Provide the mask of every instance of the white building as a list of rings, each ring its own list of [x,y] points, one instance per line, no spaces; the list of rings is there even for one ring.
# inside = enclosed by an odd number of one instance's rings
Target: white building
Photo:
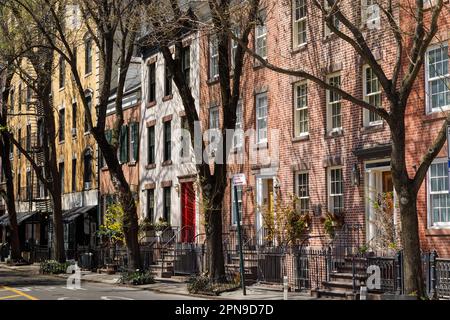
[[[139,173],[140,177],[139,188],[140,214],[141,218],[147,217],[154,222],[164,219],[175,229],[179,238],[183,242],[191,242],[199,232],[200,219],[199,200],[197,188],[197,174],[193,154],[193,148],[188,144],[188,153],[191,160],[187,161],[184,152],[179,149],[183,142],[190,141],[188,137],[182,137],[180,129],[187,126],[184,108],[176,86],[170,78],[170,73],[167,72],[163,54],[156,48],[143,48],[141,124]],[[183,40],[183,56],[185,76],[189,78],[194,98],[198,105],[200,84],[199,75],[199,43],[197,34],[191,34]]]

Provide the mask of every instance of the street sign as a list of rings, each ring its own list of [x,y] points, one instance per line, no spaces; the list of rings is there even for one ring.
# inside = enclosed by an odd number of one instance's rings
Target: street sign
[[[237,174],[233,175],[233,181],[232,179],[233,186],[244,186],[248,183],[246,183],[246,178],[245,174]]]

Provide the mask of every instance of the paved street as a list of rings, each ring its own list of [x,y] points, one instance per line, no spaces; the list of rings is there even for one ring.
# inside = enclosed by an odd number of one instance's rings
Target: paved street
[[[66,280],[62,278],[60,279],[56,277],[23,273],[6,269],[0,267],[0,304],[2,300],[180,300],[195,299],[192,297],[181,295],[164,294],[141,289],[100,283],[86,282],[81,282],[81,289],[75,290],[66,288]]]

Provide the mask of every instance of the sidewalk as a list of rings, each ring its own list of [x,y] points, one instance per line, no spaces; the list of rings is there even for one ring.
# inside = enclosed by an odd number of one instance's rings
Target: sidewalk
[[[188,292],[187,288],[187,284],[184,277],[176,277],[169,279],[155,278],[156,283],[152,284],[136,286],[127,285],[138,289],[153,291],[159,293],[201,297],[208,299],[235,300],[283,300],[283,292],[266,289],[256,285],[247,287],[247,296],[242,295],[242,290],[231,291],[222,293],[218,296],[195,295]],[[120,274],[115,274],[111,275],[103,273],[96,273],[88,271],[81,271],[81,281],[100,283],[111,285],[123,285],[119,283]],[[7,269],[34,275],[39,275],[39,264],[35,264],[26,266],[10,266],[0,262],[0,268]],[[288,292],[288,300],[313,300],[317,299],[306,293]],[[61,274],[53,276],[60,278],[68,278],[70,274]]]

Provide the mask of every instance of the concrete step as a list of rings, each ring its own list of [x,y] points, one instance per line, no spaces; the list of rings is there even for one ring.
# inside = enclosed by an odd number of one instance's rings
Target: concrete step
[[[327,288],[334,288],[348,290],[352,290],[353,288],[353,283],[350,281],[325,281],[321,283]],[[359,286],[357,283],[356,288],[359,292]]]
[[[342,290],[334,289],[333,290],[327,289],[319,289],[313,292],[313,294],[317,296],[319,298],[336,298],[350,300],[354,300],[357,298],[357,294],[353,294],[353,293],[346,290]]]
[[[353,274],[351,273],[336,272],[332,272],[331,274],[330,272],[330,279],[337,280],[337,279],[348,280],[352,280],[353,278]],[[355,279],[359,281],[365,281],[367,277],[366,275],[356,274],[355,275]]]

